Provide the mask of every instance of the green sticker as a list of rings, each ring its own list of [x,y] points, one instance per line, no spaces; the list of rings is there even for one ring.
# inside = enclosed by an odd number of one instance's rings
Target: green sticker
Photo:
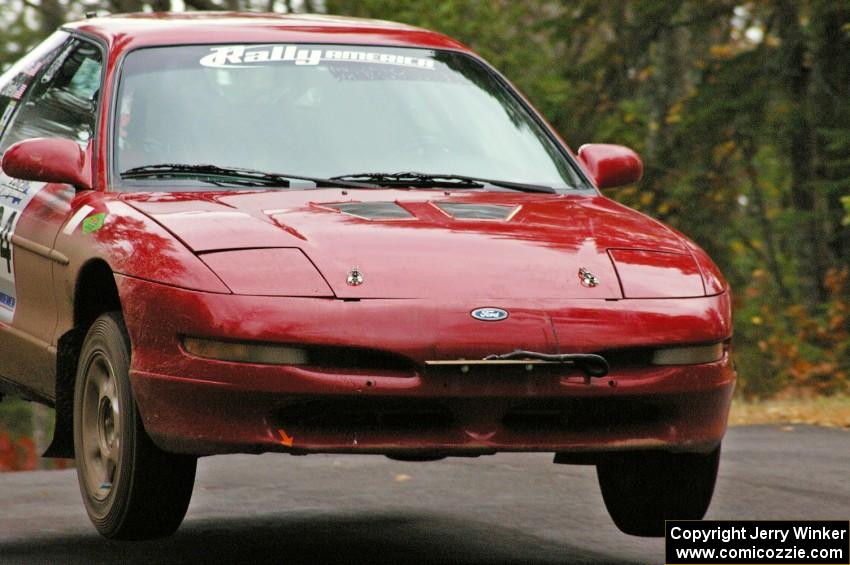
[[[85,235],[96,231],[100,229],[104,226],[106,213],[99,213],[90,216],[85,219],[82,224],[82,231]]]

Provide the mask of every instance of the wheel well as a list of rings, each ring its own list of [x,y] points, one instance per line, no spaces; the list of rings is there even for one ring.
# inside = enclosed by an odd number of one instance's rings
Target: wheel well
[[[86,264],[81,270],[75,286],[74,301],[74,328],[79,328],[87,331],[91,325],[101,314],[111,311],[121,311],[121,305],[117,287],[115,283],[114,275],[107,263],[101,260],[93,260]]]
[[[75,285],[74,300],[74,327],[59,338],[57,346],[57,366],[55,400],[56,415],[53,440],[43,456],[48,457],[74,457],[73,432],[73,399],[77,366],[82,345],[88,329],[101,314],[111,311],[121,311],[121,304],[113,272],[106,262],[101,260],[92,260],[81,269]]]

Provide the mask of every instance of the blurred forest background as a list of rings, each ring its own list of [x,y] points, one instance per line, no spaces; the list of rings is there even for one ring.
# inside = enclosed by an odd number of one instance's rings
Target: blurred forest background
[[[628,144],[642,155],[647,171],[638,185],[611,192],[612,197],[675,226],[698,242],[719,264],[735,290],[735,354],[739,373],[738,394],[741,398],[845,396],[850,392],[850,31],[850,0],[131,0],[0,0],[0,68],[5,67],[60,25],[92,11],[237,10],[328,13],[400,21],[444,32],[470,45],[511,79],[575,149],[587,141]],[[9,401],[0,404],[0,469],[30,464],[31,444],[26,436],[42,434],[37,413],[34,427],[27,406]]]

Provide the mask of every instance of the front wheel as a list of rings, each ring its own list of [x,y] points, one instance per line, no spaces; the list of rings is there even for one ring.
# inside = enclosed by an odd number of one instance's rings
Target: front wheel
[[[605,505],[612,519],[620,530],[631,535],[650,537],[660,537],[664,535],[665,519],[701,520],[708,509],[712,497],[718,469],[720,452],[719,446],[709,454],[649,452],[624,453],[597,465],[597,474]]]
[[[82,348],[76,378],[74,401],[74,430],[75,458],[81,493],[89,516],[96,529],[104,536],[116,539],[149,539],[172,534],[181,524],[189,504],[193,488],[197,461],[195,457],[165,453],[153,444],[143,428],[133,397],[129,379],[130,347],[127,331],[120,313],[112,312],[100,316],[89,329]]]

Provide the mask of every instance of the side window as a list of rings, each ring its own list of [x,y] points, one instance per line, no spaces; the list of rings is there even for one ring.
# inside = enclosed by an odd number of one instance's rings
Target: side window
[[[22,106],[10,122],[0,144],[0,154],[12,144],[25,139],[39,137],[71,139],[85,146],[94,133],[96,111],[101,79],[102,62],[100,50],[93,44],[75,39],[66,45],[35,82],[30,85]]]
[[[0,136],[10,121],[17,107],[38,74],[61,50],[68,38],[68,33],[61,31],[57,31],[32,50],[0,76]]]

